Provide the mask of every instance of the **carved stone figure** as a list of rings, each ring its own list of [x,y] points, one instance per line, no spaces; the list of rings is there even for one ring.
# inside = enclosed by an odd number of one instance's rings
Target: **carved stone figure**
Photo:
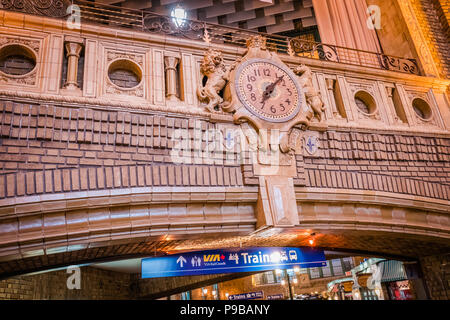
[[[303,89],[306,97],[306,101],[313,111],[319,122],[322,121],[322,116],[324,109],[324,104],[322,100],[318,91],[314,88],[312,80],[312,74],[311,70],[308,66],[301,64],[303,65],[298,66],[293,70],[295,74],[297,74],[299,78],[299,82]]]
[[[201,101],[209,102],[205,109],[211,112],[223,102],[223,98],[219,94],[226,84],[229,79],[229,73],[234,67],[234,65],[227,67],[224,62],[222,53],[216,50],[210,49],[205,55],[201,64],[201,73],[208,78],[205,85],[199,84],[197,91],[197,95]]]

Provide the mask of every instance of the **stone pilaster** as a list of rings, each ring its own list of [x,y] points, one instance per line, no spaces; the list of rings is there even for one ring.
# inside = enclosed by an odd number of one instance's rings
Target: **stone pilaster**
[[[78,63],[80,56],[81,50],[82,52],[84,42],[83,39],[72,37],[66,37],[65,42],[66,54],[68,59],[67,74],[67,78],[64,87],[69,90],[78,90],[79,88],[77,81],[78,69]]]
[[[166,86],[166,97],[168,101],[179,101],[177,90],[177,66],[179,62],[179,58],[174,56],[165,56],[164,59]]]

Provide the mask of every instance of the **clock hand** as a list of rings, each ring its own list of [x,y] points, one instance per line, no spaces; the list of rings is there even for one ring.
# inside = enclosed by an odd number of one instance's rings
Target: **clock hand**
[[[283,79],[284,75],[280,75],[282,76],[278,77],[276,81],[267,86],[264,92],[263,93],[263,99],[261,103],[264,103],[269,97],[272,93],[276,85]]]

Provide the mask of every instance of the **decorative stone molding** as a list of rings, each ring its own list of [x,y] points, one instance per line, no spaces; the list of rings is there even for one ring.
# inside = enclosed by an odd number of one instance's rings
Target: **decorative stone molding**
[[[419,23],[416,17],[410,0],[397,0],[398,7],[400,8],[402,14],[405,21],[405,24],[408,28],[410,33],[410,37],[415,47],[417,53],[421,62],[422,67],[424,71],[427,76],[438,76],[439,74],[438,70],[436,66],[432,55],[427,44]]]
[[[0,96],[12,97],[29,99],[35,101],[44,101],[57,102],[65,104],[97,105],[107,107],[115,107],[129,110],[130,108],[136,110],[149,110],[182,114],[189,115],[201,116],[206,118],[210,118],[210,113],[206,112],[199,108],[194,108],[188,109],[184,106],[174,105],[155,105],[147,102],[125,101],[105,96],[98,98],[94,98],[78,96],[74,96],[49,94],[21,91],[5,90],[0,90]],[[232,122],[231,116],[226,120]]]
[[[430,92],[426,92],[417,90],[413,90],[409,89],[410,90],[406,90],[408,107],[410,109],[415,121],[415,125],[434,126],[439,127],[439,121],[434,107],[432,101],[430,97]],[[421,106],[419,106],[419,110],[416,110],[417,107],[414,102],[417,99],[422,101]],[[423,118],[421,114],[417,112],[423,113]]]
[[[355,106],[355,110],[357,111],[357,115],[359,119],[381,120],[380,110],[378,106],[382,104],[377,98],[376,90],[374,85],[367,83],[356,83],[352,78],[353,82],[349,82],[351,103]],[[357,104],[356,99],[360,99],[368,106],[369,112],[365,112],[359,108]]]
[[[11,50],[15,51],[19,54],[23,53],[23,54],[31,59],[35,63],[35,67],[29,72],[25,74],[21,75],[14,75],[5,73],[0,70],[0,83],[3,83],[7,85],[19,85],[36,86],[37,82],[37,76],[39,68],[40,57],[39,53],[40,51],[41,41],[28,39],[18,38],[7,37],[3,38],[0,38],[0,54],[4,51]]]
[[[129,95],[137,97],[144,98],[145,97],[144,90],[143,71],[144,65],[144,54],[134,54],[108,50],[106,54],[106,58],[105,81],[104,80],[105,86],[104,90],[106,94],[115,95]],[[117,66],[118,67],[122,67],[136,74],[140,81],[138,85],[130,88],[121,87],[113,83],[109,77],[109,71],[113,68]]]
[[[25,13],[41,15],[51,17],[64,17],[67,13],[67,9],[71,2],[70,0],[38,0],[40,1],[32,0],[2,0],[1,2],[3,10],[10,10],[17,11]]]

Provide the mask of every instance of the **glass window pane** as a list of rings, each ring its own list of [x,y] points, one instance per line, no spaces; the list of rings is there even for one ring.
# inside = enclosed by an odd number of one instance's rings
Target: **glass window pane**
[[[335,259],[331,260],[334,275],[342,275],[344,273],[342,267],[341,260],[339,259]]]
[[[266,283],[269,284],[275,283],[274,273],[271,271],[267,272],[265,274],[266,279]]]
[[[279,283],[285,278],[285,272],[287,271],[283,270],[282,271],[281,273],[276,273],[275,271],[276,277],[276,282]]]
[[[350,271],[353,267],[352,258],[344,258],[342,259],[343,261],[343,271],[345,272]]]
[[[287,269],[287,272],[289,276],[291,279],[295,277],[295,273],[293,269]]]
[[[308,269],[306,268],[300,268],[300,274],[307,274],[308,273]]]
[[[317,267],[313,267],[315,268],[310,268],[310,273],[311,279],[320,278],[320,269]]]
[[[328,277],[332,275],[331,273],[330,264],[328,260],[326,263],[326,266],[322,267],[322,271],[323,277]]]
[[[255,285],[260,285],[264,284],[263,281],[263,276],[265,275],[261,274],[256,274],[255,276],[254,274],[254,279]]]

